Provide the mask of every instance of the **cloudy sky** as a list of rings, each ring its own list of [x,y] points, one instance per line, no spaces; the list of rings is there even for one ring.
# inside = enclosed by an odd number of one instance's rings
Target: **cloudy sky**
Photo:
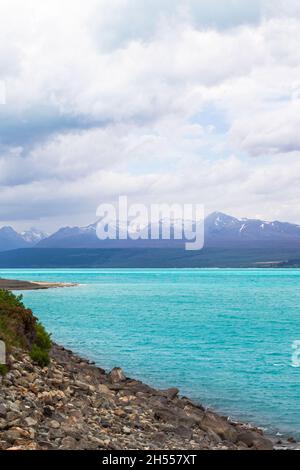
[[[233,215],[300,222],[300,2],[296,0],[54,0],[0,0],[0,97],[4,83],[6,103],[0,105],[0,225],[10,224],[19,230],[34,225],[51,231],[62,225],[86,224],[94,221],[97,207],[101,202],[115,201],[119,194],[126,194],[135,202],[195,202],[205,204],[206,211],[220,210]]]

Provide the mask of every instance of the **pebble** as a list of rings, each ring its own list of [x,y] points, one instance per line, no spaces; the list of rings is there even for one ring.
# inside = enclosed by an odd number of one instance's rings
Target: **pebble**
[[[159,450],[244,449],[271,449],[273,443],[265,437],[260,430],[238,423],[232,423],[227,419],[194,404],[186,398],[179,398],[179,389],[156,390],[139,381],[128,379],[121,368],[114,368],[110,374],[59,346],[53,345],[51,363],[48,368],[42,369],[33,364],[27,354],[15,349],[9,361],[13,366],[6,376],[1,379],[0,396],[0,450],[104,449],[124,450],[129,449]]]

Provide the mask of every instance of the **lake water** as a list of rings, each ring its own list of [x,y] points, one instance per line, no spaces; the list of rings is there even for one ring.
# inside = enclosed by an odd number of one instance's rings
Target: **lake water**
[[[300,340],[300,270],[261,269],[257,270],[188,269],[176,270],[169,269],[79,270],[20,270],[0,270],[0,276],[18,279],[72,282],[80,283],[79,287],[71,288],[24,292],[24,301],[52,333],[54,340],[93,360],[102,367],[109,369],[115,366],[121,366],[129,376],[141,379],[157,387],[178,386],[182,393],[204,404],[238,419],[245,420],[264,427],[269,431],[300,436],[300,369],[292,365],[292,345],[295,340]]]

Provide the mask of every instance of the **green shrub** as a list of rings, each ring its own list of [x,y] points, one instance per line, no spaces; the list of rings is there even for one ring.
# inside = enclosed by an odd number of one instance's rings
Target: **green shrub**
[[[8,371],[9,370],[7,365],[5,364],[0,364],[0,376],[4,376]]]
[[[51,348],[52,343],[51,340],[51,335],[47,333],[43,325],[39,322],[38,322],[35,327],[36,334],[35,345],[39,347],[40,349],[49,351]]]
[[[24,296],[20,295],[17,296],[11,292],[6,290],[1,290],[0,288],[0,304],[4,306],[25,308],[25,307],[22,301],[23,297]]]
[[[49,365],[50,361],[49,352],[48,350],[44,350],[39,347],[40,346],[34,345],[33,346],[30,353],[30,355],[31,359],[38,365],[41,367],[45,367]]]
[[[46,331],[42,324],[37,320],[30,309],[26,309],[22,300],[22,296],[17,296],[8,291],[0,290],[0,340],[3,340],[9,350],[13,347],[17,347],[29,351],[32,360],[40,366],[44,367],[48,365],[50,361],[49,353],[52,345],[50,336]]]
[[[24,349],[30,349],[35,340],[36,336],[35,326],[37,321],[30,310],[25,308],[21,301],[21,297],[17,297],[9,292],[0,290],[0,339],[6,343],[8,350],[12,347],[18,347]]]
[[[45,329],[41,323],[37,322],[35,326],[35,331],[36,335],[35,340],[30,353],[30,356],[35,363],[42,367],[46,367],[50,362],[49,352],[52,344],[51,339],[51,335],[47,333]]]

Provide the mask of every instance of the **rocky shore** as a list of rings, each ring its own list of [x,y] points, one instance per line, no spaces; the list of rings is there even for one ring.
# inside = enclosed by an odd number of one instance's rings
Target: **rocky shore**
[[[269,450],[273,449],[273,443],[263,435],[262,431],[244,424],[233,422],[226,418],[193,403],[188,398],[178,397],[178,389],[156,390],[138,381],[126,377],[121,369],[114,369],[108,373],[60,346],[54,344],[51,353],[51,361],[48,367],[42,368],[34,364],[28,355],[21,350],[14,348],[8,356],[10,371],[0,379],[0,450],[26,449],[31,450],[72,449],[104,449],[108,450],[129,449],[163,450],[220,449],[244,450],[248,449]]]

